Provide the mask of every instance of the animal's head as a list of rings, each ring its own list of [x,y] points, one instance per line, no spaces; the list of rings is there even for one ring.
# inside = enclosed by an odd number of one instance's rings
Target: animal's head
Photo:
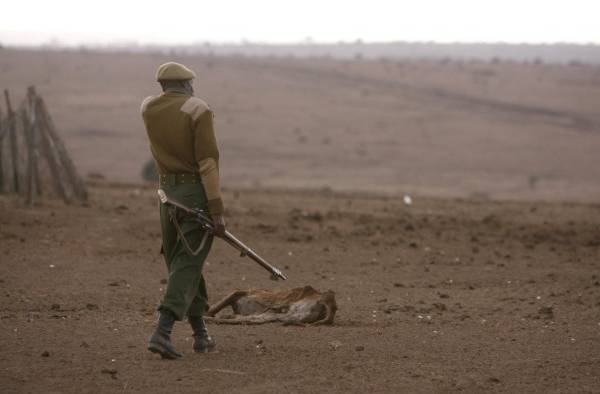
[[[331,290],[329,290],[322,293],[321,300],[324,304],[326,304],[334,306],[337,308],[337,306],[335,298],[335,293]]]
[[[338,308],[335,298],[335,294],[332,290],[328,290],[322,294],[321,298],[318,303],[324,306],[326,311],[326,315],[324,319],[324,324],[332,324],[335,315]]]

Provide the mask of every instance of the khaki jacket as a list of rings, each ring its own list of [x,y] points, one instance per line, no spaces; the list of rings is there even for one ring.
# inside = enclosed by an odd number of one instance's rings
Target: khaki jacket
[[[213,113],[205,102],[182,91],[170,90],[160,95],[148,97],[144,100],[141,106],[141,111],[150,143],[150,147],[156,163],[159,174],[178,174],[187,173],[200,174],[208,200],[209,211],[213,214],[223,213],[223,206],[220,191],[219,168],[219,152],[213,126]]]

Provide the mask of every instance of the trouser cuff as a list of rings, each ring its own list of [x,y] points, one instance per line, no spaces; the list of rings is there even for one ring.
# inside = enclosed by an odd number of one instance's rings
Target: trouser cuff
[[[204,303],[202,304],[197,304],[192,306],[188,311],[187,315],[190,317],[202,317],[207,312],[209,308],[208,304]]]
[[[156,309],[160,312],[164,313],[168,313],[172,315],[177,321],[181,321],[183,317],[183,315],[182,313],[178,313],[175,309],[168,306],[162,305],[161,305]]]

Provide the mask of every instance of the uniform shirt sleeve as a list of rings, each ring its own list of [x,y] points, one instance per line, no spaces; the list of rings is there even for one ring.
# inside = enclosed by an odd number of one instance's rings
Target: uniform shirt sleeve
[[[194,148],[196,160],[198,161],[200,175],[204,186],[208,201],[208,208],[211,214],[219,214],[223,212],[224,208],[220,191],[219,164],[219,152],[216,138],[213,126],[213,114],[211,110],[206,110],[198,117],[194,123]]]

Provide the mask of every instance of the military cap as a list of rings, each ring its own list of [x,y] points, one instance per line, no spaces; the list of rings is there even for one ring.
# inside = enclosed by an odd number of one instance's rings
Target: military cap
[[[156,76],[157,81],[170,80],[190,80],[195,78],[196,74],[192,70],[181,64],[174,62],[168,62],[159,66],[157,71]]]

